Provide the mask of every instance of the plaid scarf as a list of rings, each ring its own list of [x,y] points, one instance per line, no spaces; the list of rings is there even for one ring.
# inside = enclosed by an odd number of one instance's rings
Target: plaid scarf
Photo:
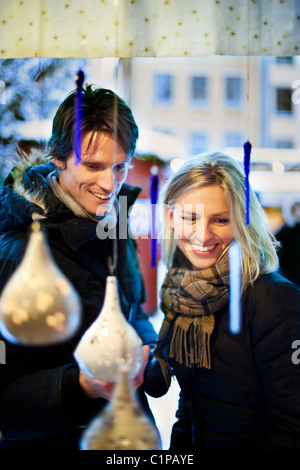
[[[169,357],[188,367],[202,367],[210,369],[211,365],[210,344],[210,338],[214,328],[215,322],[214,314],[228,302],[229,296],[229,273],[228,246],[216,264],[212,267],[197,271],[187,267],[186,258],[178,249],[175,253],[173,265],[167,273],[161,288],[161,308],[165,315],[158,337],[157,345],[154,351],[154,355],[160,363],[167,383],[170,384],[171,370],[163,355],[163,350],[166,344],[169,344]]]

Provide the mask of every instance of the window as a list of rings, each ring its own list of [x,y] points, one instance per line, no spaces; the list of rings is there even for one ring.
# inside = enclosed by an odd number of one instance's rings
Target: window
[[[225,80],[225,100],[226,106],[231,107],[241,107],[243,103],[243,78],[239,77],[226,77]]]
[[[155,75],[154,76],[154,103],[168,104],[172,102],[174,90],[173,92],[173,76],[166,74],[157,74]]]
[[[276,111],[280,113],[291,113],[293,112],[292,101],[292,92],[290,88],[277,88],[276,91]]]
[[[195,155],[203,152],[208,151],[208,138],[207,134],[203,133],[192,133],[190,136],[189,141],[190,139],[189,146],[189,154],[191,155]]]
[[[294,61],[294,60],[293,56],[280,56],[276,57],[276,63],[281,64],[292,65]]]
[[[288,149],[293,149],[294,147],[294,143],[292,139],[279,139],[274,142],[274,146],[275,148]]]
[[[224,146],[227,147],[242,147],[245,141],[245,139],[241,133],[239,132],[230,131],[225,134],[224,142]]]
[[[200,105],[202,104],[206,104],[208,99],[208,81],[207,77],[203,76],[193,76],[190,80],[190,97],[192,104]]]

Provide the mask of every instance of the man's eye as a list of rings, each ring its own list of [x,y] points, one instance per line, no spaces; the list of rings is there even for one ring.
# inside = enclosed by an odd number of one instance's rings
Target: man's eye
[[[124,171],[127,167],[127,165],[125,164],[118,164],[120,165],[116,165],[116,167],[115,167],[117,171]]]
[[[94,164],[90,163],[89,164],[85,164],[85,167],[91,170],[100,170],[99,165]]]

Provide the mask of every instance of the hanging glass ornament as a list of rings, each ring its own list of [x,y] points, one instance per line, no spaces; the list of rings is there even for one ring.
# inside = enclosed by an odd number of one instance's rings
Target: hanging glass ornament
[[[75,78],[76,86],[75,109],[74,137],[74,151],[76,159],[76,164],[79,164],[81,160],[81,155],[82,133],[81,129],[82,121],[82,88],[85,76],[83,70],[79,70]]]
[[[24,256],[19,266],[13,274],[4,288],[0,300],[0,329],[3,336],[10,342],[30,346],[50,345],[67,340],[77,331],[81,321],[81,303],[78,295],[71,283],[58,267],[53,258],[46,238],[38,222],[33,222],[32,229]]]
[[[127,368],[121,368],[119,374],[119,379],[116,385],[111,402],[93,419],[84,432],[80,441],[80,450],[161,450],[161,442],[158,430],[142,409],[133,392]]]
[[[150,189],[151,211],[151,266],[152,268],[156,267],[157,240],[156,225],[156,207],[158,198],[159,176],[159,170],[157,166],[153,165],[150,170],[151,174],[150,181]]]
[[[118,375],[121,364],[128,364],[130,377],[135,377],[138,373],[143,363],[143,356],[142,341],[133,328],[128,322],[121,311],[118,292],[117,280],[115,276],[107,276],[105,295],[102,309],[98,317],[82,337],[75,351],[74,355],[78,363],[81,370],[86,374],[96,379],[111,382],[115,382]]]
[[[250,162],[251,151],[252,147],[251,144],[248,140],[244,145],[244,163],[245,183],[245,220],[246,226],[249,226],[250,221],[249,220],[249,182]]]
[[[241,329],[242,316],[241,301],[241,281],[242,277],[241,258],[241,248],[237,241],[233,241],[229,249],[229,278],[230,282],[229,287],[229,329],[232,334],[236,334],[240,333]]]

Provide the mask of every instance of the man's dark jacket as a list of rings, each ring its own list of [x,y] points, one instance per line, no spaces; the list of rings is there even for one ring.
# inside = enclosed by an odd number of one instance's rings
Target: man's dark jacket
[[[102,399],[89,399],[83,392],[78,382],[79,371],[73,355],[74,350],[83,333],[98,316],[102,306],[106,279],[108,273],[108,255],[112,253],[111,239],[100,240],[96,233],[97,222],[87,218],[76,217],[52,192],[46,179],[47,175],[55,169],[52,163],[31,166],[22,171],[14,170],[14,176],[8,178],[0,197],[0,232],[3,237],[0,247],[0,292],[22,259],[28,240],[33,215],[39,219],[48,239],[54,259],[60,268],[73,284],[81,299],[83,307],[83,318],[81,326],[75,337],[65,343],[47,347],[31,347],[14,345],[6,341],[6,365],[0,365],[0,428],[3,437],[0,441],[0,449],[49,449],[78,450],[78,439],[84,427],[106,402]],[[138,266],[135,241],[128,237],[118,241],[118,262],[116,273],[119,282],[122,311],[140,336],[143,342],[153,348],[156,340],[156,333],[140,305],[144,300],[144,286]],[[133,204],[140,190],[124,185],[120,194],[127,196],[128,209]],[[147,410],[149,408],[143,391],[139,390],[140,399]],[[21,180],[22,184],[15,184]]]

